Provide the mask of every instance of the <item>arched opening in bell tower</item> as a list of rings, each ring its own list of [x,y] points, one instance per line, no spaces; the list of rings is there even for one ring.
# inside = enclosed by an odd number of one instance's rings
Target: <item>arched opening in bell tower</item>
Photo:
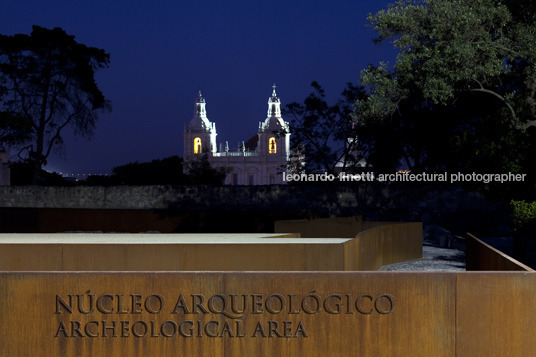
[[[202,152],[202,146],[201,139],[198,137],[197,136],[194,140],[194,154],[198,154]]]
[[[269,140],[269,153],[271,154],[275,154],[277,151],[277,146],[276,141],[274,137],[271,137]]]

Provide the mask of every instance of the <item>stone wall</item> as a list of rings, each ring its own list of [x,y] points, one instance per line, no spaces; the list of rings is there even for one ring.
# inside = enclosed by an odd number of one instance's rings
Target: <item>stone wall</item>
[[[265,212],[307,217],[351,216],[361,214],[368,220],[411,221],[421,221],[438,224],[457,230],[471,229],[475,232],[488,234],[491,230],[495,233],[507,231],[507,210],[503,204],[486,200],[474,192],[468,192],[452,185],[439,185],[370,183],[370,184],[335,185],[239,186],[125,186],[101,187],[42,187],[22,186],[0,187],[0,208],[34,208],[152,210],[164,210],[209,212],[255,212],[261,215]]]
[[[11,181],[10,178],[10,174],[9,159],[8,154],[5,150],[0,150],[0,186],[9,186]]]

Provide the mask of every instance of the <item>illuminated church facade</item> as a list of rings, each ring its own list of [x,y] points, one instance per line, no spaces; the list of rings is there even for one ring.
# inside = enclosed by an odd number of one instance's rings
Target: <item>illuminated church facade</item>
[[[277,96],[274,83],[272,95],[268,100],[268,110],[267,117],[263,122],[259,122],[258,133],[234,150],[230,150],[228,142],[217,144],[216,137],[216,124],[208,119],[206,111],[206,102],[200,91],[195,103],[194,116],[184,128],[184,158],[186,162],[197,159],[202,155],[206,154],[212,167],[227,167],[230,171],[225,180],[225,184],[232,185],[260,185],[283,184],[283,172],[287,171],[290,149],[290,137],[289,124],[283,120],[281,115],[280,100]]]

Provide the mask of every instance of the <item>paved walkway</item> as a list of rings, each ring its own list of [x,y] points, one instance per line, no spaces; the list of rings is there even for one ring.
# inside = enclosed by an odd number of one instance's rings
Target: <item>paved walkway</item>
[[[418,260],[409,261],[390,265],[384,266],[379,269],[381,271],[466,271],[465,260],[465,252],[457,249],[443,248],[439,247],[439,245],[432,241],[423,241],[423,258]]]

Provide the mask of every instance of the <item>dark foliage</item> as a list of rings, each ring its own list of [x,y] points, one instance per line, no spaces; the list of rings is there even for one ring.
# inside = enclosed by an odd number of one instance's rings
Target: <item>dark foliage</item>
[[[98,112],[109,111],[110,105],[98,87],[94,77],[97,70],[108,66],[110,57],[104,50],[80,44],[70,35],[60,28],[48,29],[34,25],[31,35],[19,34],[11,36],[0,35],[0,111],[6,113],[0,122],[0,128],[9,127],[7,138],[11,138],[11,142],[24,140],[28,145],[20,149],[19,156],[34,166],[33,183],[38,185],[42,166],[46,164],[47,159],[53,149],[57,149],[63,146],[62,133],[67,126],[71,127],[75,133],[84,136],[91,136],[98,117]]]
[[[343,162],[345,168],[353,167],[365,155],[356,139],[357,131],[352,118],[353,106],[356,100],[360,99],[365,95],[363,88],[349,83],[342,93],[342,97],[333,105],[327,104],[325,90],[315,81],[310,84],[313,90],[305,99],[303,103],[292,102],[284,107],[283,112],[289,120],[292,134],[291,149],[299,157],[303,152],[306,172],[324,172],[333,173],[338,162]]]

